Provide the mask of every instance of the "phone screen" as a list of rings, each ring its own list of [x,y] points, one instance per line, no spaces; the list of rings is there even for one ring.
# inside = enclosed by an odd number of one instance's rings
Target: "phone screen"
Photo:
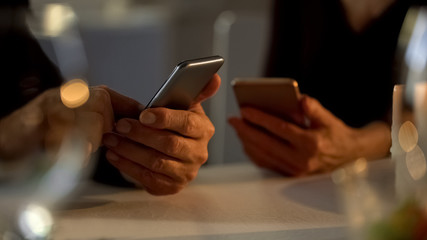
[[[232,83],[233,88],[239,107],[253,107],[261,110],[265,112],[280,117],[289,121],[292,114],[301,112],[299,103],[300,95],[298,87],[298,83],[294,80],[289,78],[237,78]]]
[[[175,109],[187,110],[194,100],[209,82],[213,76],[220,68],[224,64],[224,59],[219,56],[212,56],[203,58],[189,60],[179,63],[172,72],[169,77],[146,106],[146,108],[159,107],[165,107]]]

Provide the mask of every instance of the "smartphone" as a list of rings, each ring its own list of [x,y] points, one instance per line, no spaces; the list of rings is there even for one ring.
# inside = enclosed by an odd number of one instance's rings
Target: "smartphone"
[[[256,108],[268,113],[289,121],[292,121],[291,115],[301,113],[299,101],[301,96],[298,86],[298,84],[296,80],[289,78],[236,78],[231,82],[237,102],[240,107],[245,107],[247,106]]]
[[[146,108],[161,107],[165,107],[175,109],[184,110],[188,109],[198,95],[209,82],[212,77],[220,68],[224,64],[224,59],[220,56],[211,56],[202,58],[187,60],[180,63],[176,66],[168,78],[152,98],[147,105]]]

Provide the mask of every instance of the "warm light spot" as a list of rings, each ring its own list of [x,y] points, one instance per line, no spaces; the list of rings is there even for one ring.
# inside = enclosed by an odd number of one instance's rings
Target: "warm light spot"
[[[406,165],[409,172],[409,173],[414,180],[419,180],[425,175],[427,170],[427,166],[425,156],[423,152],[419,146],[416,146],[412,151],[406,154]]]
[[[417,130],[415,126],[412,122],[408,121],[405,121],[401,126],[399,130],[398,136],[400,145],[402,149],[406,152],[410,152],[414,149],[418,142],[418,134]]]
[[[333,172],[331,177],[332,177],[333,182],[338,185],[343,184],[345,181],[347,177],[346,171],[343,169],[339,169]]]
[[[43,23],[44,34],[50,36],[57,36],[61,34],[70,24],[74,20],[75,16],[73,12],[70,7],[66,5],[56,4],[48,4],[46,7],[44,16]]]
[[[73,79],[75,80],[70,80],[70,81],[61,86],[60,92],[61,96],[61,99],[64,105],[70,108],[76,108],[86,103],[89,98],[90,93],[89,92],[89,88],[86,82],[80,79]]]
[[[360,158],[356,160],[353,167],[354,171],[354,173],[359,174],[363,173],[362,172],[366,171],[367,167],[367,160],[364,158]]]

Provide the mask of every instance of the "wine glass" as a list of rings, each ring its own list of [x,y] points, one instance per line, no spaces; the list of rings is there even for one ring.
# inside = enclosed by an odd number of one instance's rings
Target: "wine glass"
[[[345,212],[349,221],[351,239],[425,239],[427,226],[427,82],[427,7],[418,6],[410,9],[407,14],[400,34],[397,58],[400,63],[400,83],[394,87],[391,135],[392,139],[391,154],[391,162],[387,158],[378,164],[368,163],[365,159],[361,159],[333,173],[333,179],[338,186]]]
[[[0,238],[5,239],[48,239],[55,223],[51,210],[62,203],[66,198],[70,197],[80,180],[85,177],[92,168],[86,164],[89,152],[84,133],[72,128],[66,136],[62,138],[60,145],[53,154],[42,147],[33,149],[23,157],[12,163],[0,160]],[[49,73],[38,75],[43,79],[31,78],[25,80],[30,83],[41,81],[40,86],[47,82],[48,87],[59,87],[62,104],[67,108],[72,109],[83,105],[90,97],[88,85],[86,81],[87,65],[83,46],[78,29],[78,17],[71,7],[65,4],[44,4],[40,8],[30,11],[24,8],[13,8],[10,20],[19,32],[19,36],[32,46],[28,53],[30,57],[36,59],[33,63],[34,71],[44,71]],[[42,118],[35,110],[26,121],[27,125],[41,124]],[[37,91],[27,91],[30,95]]]

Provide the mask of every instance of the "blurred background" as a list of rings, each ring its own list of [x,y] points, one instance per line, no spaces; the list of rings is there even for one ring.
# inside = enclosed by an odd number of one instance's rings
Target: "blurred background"
[[[225,59],[225,64],[219,72],[223,81],[220,90],[215,97],[204,103],[204,107],[216,128],[216,133],[209,145],[209,164],[248,161],[233,130],[227,123],[227,116],[239,114],[229,82],[236,77],[247,77],[262,76],[266,49],[268,43],[271,0],[258,1],[254,0],[90,0],[64,0],[55,2],[70,4],[78,16],[80,35],[82,39],[89,67],[88,78],[90,85],[106,85],[145,104],[166,79],[176,64],[184,60],[212,55],[222,55]],[[44,4],[51,3],[51,0],[30,0],[32,10],[36,12],[41,10]]]

